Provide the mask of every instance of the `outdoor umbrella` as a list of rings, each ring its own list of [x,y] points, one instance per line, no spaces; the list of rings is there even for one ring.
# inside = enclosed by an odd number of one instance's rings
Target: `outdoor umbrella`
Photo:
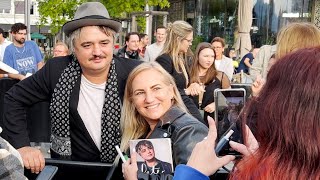
[[[34,32],[36,33],[32,33],[31,35],[31,39],[46,39],[46,36],[43,35],[39,33]]]
[[[252,14],[253,4],[253,0],[239,0],[238,13],[238,33],[239,31],[238,37],[236,41],[235,48],[235,50],[239,52],[240,50],[240,56],[241,58],[250,51],[252,47],[251,44],[250,31],[252,23]]]

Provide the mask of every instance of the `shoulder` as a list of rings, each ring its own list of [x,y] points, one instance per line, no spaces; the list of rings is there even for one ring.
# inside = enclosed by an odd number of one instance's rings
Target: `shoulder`
[[[9,50],[15,49],[14,48],[14,47],[13,43],[12,43],[8,44],[8,46],[6,47],[6,51]]]
[[[232,59],[225,56],[223,56],[223,60],[226,62],[232,63]]]
[[[184,113],[183,115],[176,119],[173,123],[173,124],[178,131],[182,129],[207,129],[207,127],[201,122],[190,114],[188,113]]]
[[[137,66],[143,62],[143,61],[136,60],[123,58],[122,57],[114,56],[113,57],[114,61],[115,60],[117,72],[118,72],[118,76],[120,73],[120,75],[122,74],[126,76],[127,78],[127,76],[132,70],[133,69]]]
[[[60,69],[60,68],[64,69],[71,61],[72,60],[72,56],[70,55],[66,56],[60,57],[55,57],[51,59],[49,59],[46,63],[46,65],[51,67],[52,68],[56,69],[56,68]]]
[[[33,46],[37,46],[37,44],[33,41],[25,41],[25,45]]]
[[[167,54],[163,54],[159,55],[156,59],[156,61],[168,61],[168,62],[172,61],[172,58]]]

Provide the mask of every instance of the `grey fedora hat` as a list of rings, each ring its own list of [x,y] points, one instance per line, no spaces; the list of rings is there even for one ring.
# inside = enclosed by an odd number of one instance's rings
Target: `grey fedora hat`
[[[86,26],[106,26],[112,29],[116,32],[119,32],[121,29],[121,22],[118,21],[110,18],[109,14],[107,10],[104,5],[99,2],[88,2],[79,6],[76,12],[73,20],[65,23],[63,26],[63,30],[67,37],[68,36],[69,36],[71,32],[72,32],[77,29]]]

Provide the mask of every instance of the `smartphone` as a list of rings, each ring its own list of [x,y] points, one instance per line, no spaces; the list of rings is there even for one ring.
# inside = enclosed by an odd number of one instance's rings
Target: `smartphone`
[[[215,105],[216,109],[215,114],[215,118],[217,130],[217,144],[220,139],[224,137],[231,129],[235,132],[231,135],[229,139],[236,142],[243,143],[242,130],[240,121],[238,121],[241,112],[246,101],[246,90],[243,88],[236,88],[232,89],[216,89],[214,92]],[[221,150],[216,154],[219,156],[227,155],[231,155],[240,156],[241,154],[230,147],[229,143],[226,143]]]
[[[37,176],[36,180],[49,180],[53,179],[58,170],[58,167],[56,166],[46,165],[39,175]]]

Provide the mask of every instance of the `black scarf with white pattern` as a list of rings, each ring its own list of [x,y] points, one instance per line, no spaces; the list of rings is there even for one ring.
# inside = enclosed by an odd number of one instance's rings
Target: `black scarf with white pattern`
[[[52,96],[50,107],[51,122],[52,126],[51,131],[51,138],[50,138],[52,145],[51,150],[63,157],[71,156],[71,146],[69,117],[70,113],[69,112],[70,96],[77,80],[81,77],[81,67],[74,55],[71,63],[64,70],[60,77]],[[120,144],[120,115],[121,113],[120,100],[118,92],[118,86],[116,69],[114,60],[112,60],[105,89],[105,99],[102,111],[101,122],[101,149],[100,156],[101,162],[113,163],[117,154],[114,146]]]

